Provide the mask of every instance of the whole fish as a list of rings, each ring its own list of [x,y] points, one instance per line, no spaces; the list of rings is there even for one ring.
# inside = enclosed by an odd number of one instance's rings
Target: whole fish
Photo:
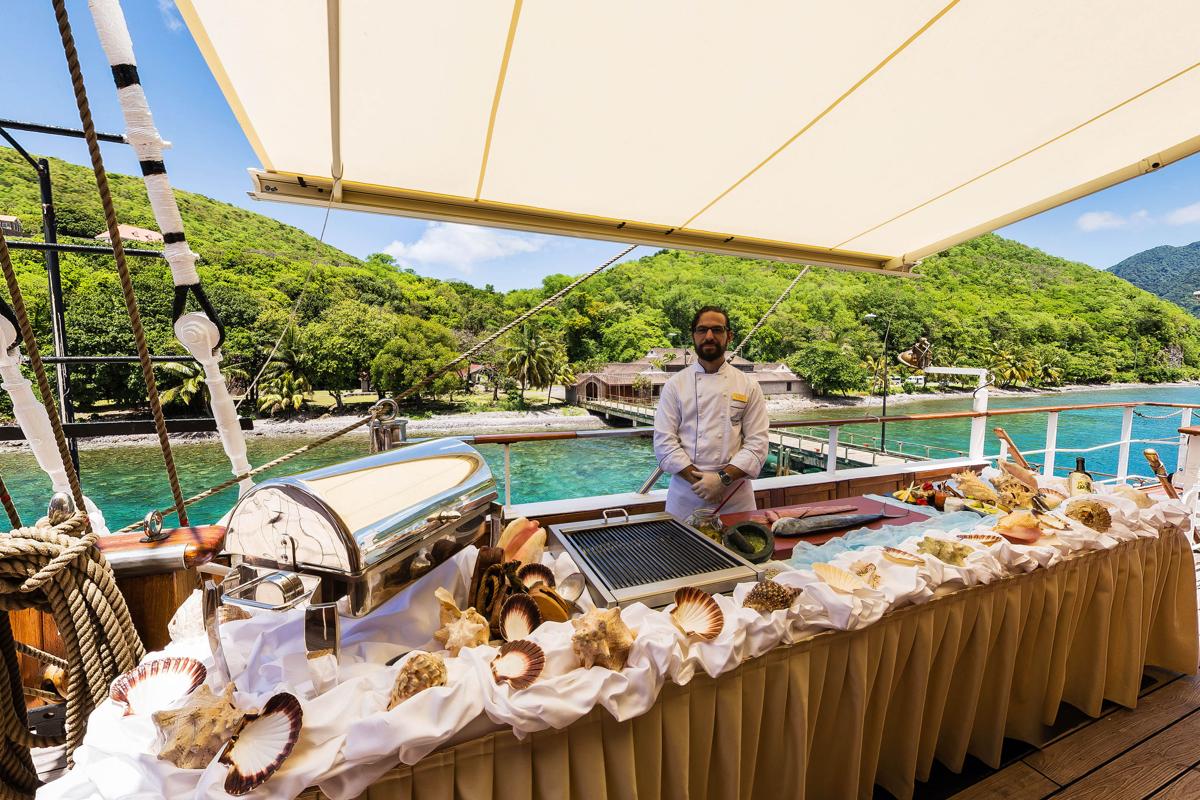
[[[837,514],[800,518],[781,518],[772,525],[772,531],[775,535],[792,536],[813,534],[833,530],[859,527],[884,518],[888,515],[878,513],[859,513],[855,514]]]

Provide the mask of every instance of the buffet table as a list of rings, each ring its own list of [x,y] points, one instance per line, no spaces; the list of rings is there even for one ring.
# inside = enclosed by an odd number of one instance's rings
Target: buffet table
[[[914,780],[926,779],[935,759],[958,771],[968,753],[996,767],[1005,736],[1040,745],[1064,701],[1095,717],[1106,700],[1133,708],[1145,665],[1191,674],[1197,667],[1197,601],[1192,555],[1186,535],[1173,530],[1162,536],[1124,541],[1109,549],[1076,553],[1049,567],[961,590],[888,613],[880,621],[857,630],[821,632],[790,646],[778,647],[713,680],[699,670],[685,686],[667,682],[649,712],[620,723],[599,707],[564,729],[534,732],[522,741],[506,730],[477,737],[388,772],[362,796],[372,798],[430,798],[775,797],[786,786],[791,797],[870,797],[875,783],[902,798],[912,795]],[[301,796],[322,797],[315,788]]]

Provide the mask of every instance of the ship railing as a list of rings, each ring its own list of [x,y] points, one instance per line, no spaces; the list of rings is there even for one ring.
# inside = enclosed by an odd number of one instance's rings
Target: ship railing
[[[1046,476],[1068,472],[1070,468],[1057,466],[1055,462],[1059,455],[1091,453],[1118,448],[1117,471],[1113,473],[1090,470],[1103,483],[1129,482],[1150,484],[1156,480],[1153,475],[1130,472],[1131,445],[1176,447],[1178,471],[1183,468],[1186,449],[1186,436],[1166,438],[1133,438],[1134,418],[1161,419],[1179,416],[1181,429],[1191,425],[1193,412],[1200,404],[1150,402],[1116,402],[952,412],[943,412],[803,420],[776,420],[769,423],[772,429],[825,429],[824,444],[820,452],[825,457],[825,472],[834,480],[842,468],[839,462],[849,460],[848,449],[865,442],[856,432],[841,430],[849,426],[956,419],[970,419],[974,428],[988,420],[1020,415],[1046,414],[1045,442],[1043,448],[1022,450],[1024,456],[1041,458],[1030,462]],[[495,444],[503,447],[505,505],[511,505],[511,448],[522,443],[573,439],[647,437],[654,433],[650,425],[629,428],[539,433],[491,434],[455,437],[473,444]],[[1063,413],[1122,408],[1120,439],[1087,447],[1065,448],[1057,446],[1059,416]],[[998,452],[988,454],[983,449],[983,437],[972,435],[972,449],[967,451],[935,445],[889,439],[887,449],[875,448],[876,456],[895,456],[900,461],[919,460],[912,451],[919,450],[928,461],[934,453],[944,453],[951,457],[964,457],[974,462],[994,462],[1008,456],[1007,444],[1001,442]],[[647,494],[662,474],[657,472],[641,484],[640,493]],[[1175,409],[1167,413],[1155,415],[1139,412],[1139,408]]]

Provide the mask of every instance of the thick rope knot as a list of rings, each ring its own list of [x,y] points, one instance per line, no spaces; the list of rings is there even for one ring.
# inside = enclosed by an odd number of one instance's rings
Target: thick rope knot
[[[0,673],[0,788],[0,798],[31,796],[38,783],[28,748],[65,744],[69,758],[84,736],[86,717],[107,694],[113,679],[135,666],[145,654],[112,571],[96,543],[97,535],[90,530],[86,513],[77,512],[60,524],[17,528],[7,535],[0,534],[0,613],[0,663],[5,668]],[[66,649],[66,736],[57,738],[32,735],[28,729],[17,651],[7,612],[35,609],[51,615]],[[6,794],[7,787],[17,787],[17,795]],[[39,653],[37,649],[21,646],[20,651]]]

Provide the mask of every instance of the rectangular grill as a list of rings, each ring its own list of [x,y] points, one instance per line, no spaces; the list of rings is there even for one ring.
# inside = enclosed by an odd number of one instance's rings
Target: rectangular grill
[[[615,521],[611,516],[602,520],[551,526],[551,533],[570,554],[587,578],[596,604],[608,606],[642,602],[653,607],[670,604],[677,588],[692,586],[711,592],[729,591],[737,582],[758,580],[758,571],[743,559],[667,514],[646,514]]]

